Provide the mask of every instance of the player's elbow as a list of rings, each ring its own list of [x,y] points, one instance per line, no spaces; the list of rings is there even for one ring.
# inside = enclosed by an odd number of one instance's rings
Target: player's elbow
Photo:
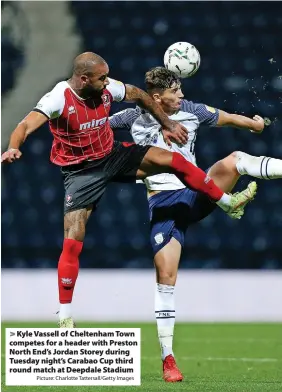
[[[34,130],[35,130],[33,125],[29,123],[26,119],[24,119],[19,123],[17,128],[18,128],[20,133],[22,137],[23,142],[25,141],[30,134],[34,132]]]
[[[24,118],[18,125],[22,131],[22,132],[24,139],[25,140],[32,132],[33,131],[31,127],[30,128],[28,123]]]

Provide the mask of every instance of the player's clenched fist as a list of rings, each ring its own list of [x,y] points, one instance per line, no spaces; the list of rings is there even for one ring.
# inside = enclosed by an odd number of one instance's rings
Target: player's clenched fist
[[[254,126],[251,130],[251,132],[256,133],[261,133],[264,129],[265,123],[264,119],[260,116],[258,115],[253,116]]]
[[[1,157],[1,162],[10,163],[14,162],[15,160],[20,158],[22,154],[20,151],[21,150],[11,148],[10,149],[3,153]]]

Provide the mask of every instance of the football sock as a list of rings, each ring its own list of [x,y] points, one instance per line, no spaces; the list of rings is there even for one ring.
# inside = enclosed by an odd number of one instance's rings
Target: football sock
[[[206,173],[196,166],[187,160],[182,156],[178,153],[173,153],[173,157],[172,159],[171,166],[175,175],[188,187],[192,189],[203,193],[218,204],[218,206],[225,210],[227,210],[230,205],[231,200],[231,196],[224,193],[220,188],[216,186],[214,182]]]
[[[79,269],[79,256],[81,252],[83,246],[83,242],[70,239],[65,239],[63,245],[63,249],[59,260],[58,267],[58,276],[59,296],[59,300],[60,304],[69,304],[67,307],[61,306],[60,313],[62,309],[63,316],[69,316],[67,317],[62,317],[61,312],[59,316],[61,319],[71,317],[70,311],[70,303],[72,302],[73,293]]]
[[[282,178],[282,160],[264,156],[256,157],[240,151],[236,152],[237,160],[236,167],[238,171],[241,175],[247,174],[253,177],[264,179],[275,179]]]
[[[59,315],[59,319],[62,320],[72,317],[72,308],[71,303],[61,303],[60,306]]]
[[[167,355],[173,355],[172,345],[173,341],[173,338],[175,319],[174,288],[174,286],[169,285],[165,285],[157,283],[155,293],[155,315],[157,323],[157,328],[161,351],[162,360],[164,360]]]

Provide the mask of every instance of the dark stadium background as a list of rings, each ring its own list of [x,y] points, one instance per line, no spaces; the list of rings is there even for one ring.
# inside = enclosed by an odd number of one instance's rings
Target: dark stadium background
[[[196,148],[199,167],[205,168],[235,150],[241,150],[254,155],[264,155],[282,158],[282,92],[282,53],[281,49],[282,17],[274,3],[267,2],[70,2],[68,6],[74,18],[73,33],[82,39],[77,52],[95,51],[106,59],[110,67],[110,76],[119,80],[142,87],[144,74],[148,68],[162,64],[164,52],[168,46],[177,41],[189,41],[199,49],[202,61],[199,71],[190,79],[183,80],[183,89],[187,99],[208,104],[231,112],[242,113],[251,116],[259,114],[272,120],[272,125],[261,135],[254,135],[246,131],[231,129],[199,129]],[[59,257],[63,238],[63,186],[59,169],[49,162],[49,155],[52,139],[47,126],[30,137],[22,149],[23,157],[18,163],[2,168],[2,268],[55,268]],[[271,181],[258,180],[259,190],[257,198],[247,209],[242,221],[233,221],[219,211],[188,230],[182,260],[182,268],[231,269],[282,269],[282,223],[281,180]],[[149,243],[148,212],[145,187],[139,185],[114,184],[110,186],[100,204],[99,210],[89,221],[84,249],[81,258],[81,267],[100,268],[152,268],[152,254]],[[2,101],[6,99],[19,81],[21,69],[26,66],[26,45],[30,32],[24,22],[19,2],[2,2],[2,15],[6,11],[5,23],[2,27]],[[40,70],[45,57],[40,55],[33,83],[39,86],[43,77]],[[49,90],[59,81],[71,75],[71,61],[69,67],[50,84]],[[114,133],[117,140],[129,140],[128,131],[121,130]],[[114,104],[112,110],[117,111],[129,106],[128,104]],[[244,176],[239,183],[240,188],[246,185],[249,179]],[[21,118],[14,118],[12,107],[8,115],[13,117],[14,127]],[[54,59],[54,69],[59,61],[59,57]],[[20,28],[20,34],[14,31],[16,27]],[[8,146],[2,143],[2,151]]]

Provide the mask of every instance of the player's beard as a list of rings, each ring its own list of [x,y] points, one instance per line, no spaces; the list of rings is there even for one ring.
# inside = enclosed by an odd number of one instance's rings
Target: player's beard
[[[96,90],[91,86],[85,86],[82,91],[84,98],[88,98],[99,99],[103,94],[104,89],[100,90]]]

